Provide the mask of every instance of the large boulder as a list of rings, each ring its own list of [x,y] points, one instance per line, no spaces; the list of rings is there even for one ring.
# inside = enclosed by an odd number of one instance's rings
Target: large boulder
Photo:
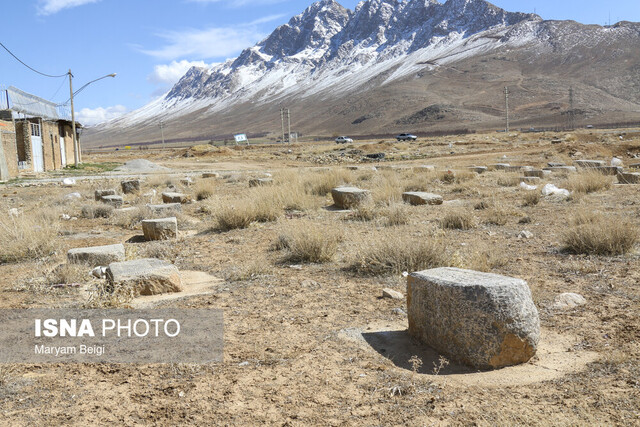
[[[177,237],[177,220],[175,217],[169,218],[142,220],[142,227],[145,239],[147,241],[172,239]]]
[[[90,265],[93,267],[110,265],[108,264],[125,260],[125,249],[123,244],[111,245],[70,249],[67,255],[67,257],[70,263],[85,263]]]
[[[350,209],[356,207],[364,202],[371,201],[371,195],[370,191],[361,189],[354,187],[338,187],[331,190],[333,201],[337,207],[344,209]]]
[[[442,196],[430,193],[422,192],[405,192],[402,196],[404,202],[408,203],[415,206],[418,205],[439,205],[443,204],[443,200]]]
[[[407,301],[410,334],[452,360],[481,369],[492,369],[525,363],[535,355],[540,335],[540,324],[538,312],[532,300],[530,289],[524,280],[493,274],[453,268],[438,268],[411,274],[408,278]]]
[[[120,286],[129,287],[133,290],[135,295],[154,295],[178,292],[182,291],[182,283],[178,269],[173,265],[165,261],[157,259],[140,259],[130,261],[113,263],[109,265],[106,273],[109,281],[112,286]]]

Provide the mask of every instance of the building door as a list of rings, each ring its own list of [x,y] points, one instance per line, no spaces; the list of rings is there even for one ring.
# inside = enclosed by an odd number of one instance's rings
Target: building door
[[[43,145],[41,133],[41,128],[40,124],[34,123],[30,123],[31,137],[32,154],[33,164],[33,172],[44,172],[44,162]]]
[[[60,137],[59,139],[60,143],[61,159],[63,169],[67,165],[66,154],[65,139],[64,137]]]

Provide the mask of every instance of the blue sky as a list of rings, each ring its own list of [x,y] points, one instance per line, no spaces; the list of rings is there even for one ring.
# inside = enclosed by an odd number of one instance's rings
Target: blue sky
[[[311,0],[6,0],[2,6],[3,23],[0,27],[0,41],[29,65],[47,74],[63,74],[72,69],[76,89],[89,81],[114,72],[118,74],[115,79],[105,79],[91,85],[76,98],[76,110],[81,122],[91,124],[139,108],[170,88],[192,64],[212,64],[235,56],[245,47],[251,46],[311,4]],[[511,11],[536,12],[546,19],[571,19],[585,23],[605,24],[611,15],[611,23],[621,20],[640,21],[640,4],[639,0],[603,1],[582,0],[525,2],[512,0],[495,0],[494,4]],[[0,87],[14,85],[23,90],[59,103],[68,101],[69,91],[67,80],[46,78],[30,71],[0,49]],[[337,0],[345,7],[354,9],[358,0]]]

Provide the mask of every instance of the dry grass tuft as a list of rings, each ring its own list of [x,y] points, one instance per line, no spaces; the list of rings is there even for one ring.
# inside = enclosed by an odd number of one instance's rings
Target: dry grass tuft
[[[132,300],[134,299],[134,291],[132,287],[118,286],[114,287],[107,282],[101,281],[93,286],[93,288],[89,290],[89,295],[87,300],[84,304],[84,308],[90,309],[111,308],[129,308]]]
[[[57,237],[59,229],[59,222],[55,217],[31,211],[30,215],[23,214],[16,216],[0,217],[0,262],[15,262],[25,260],[33,260],[52,254],[57,248]]]
[[[61,264],[48,273],[46,277],[46,282],[48,285],[71,284],[82,284],[87,282],[91,279],[90,274],[91,269],[88,265],[82,264]]]
[[[91,219],[100,218],[109,218],[113,215],[114,211],[114,207],[103,203],[95,203],[97,204],[86,205],[82,207],[81,212],[81,217]]]
[[[580,173],[569,175],[564,187],[573,192],[587,194],[610,189],[612,185],[612,181],[611,177],[602,174],[596,171],[588,171]]]
[[[353,174],[348,170],[337,168],[335,168],[328,171],[323,171],[319,173],[311,173],[304,183],[306,192],[313,195],[322,196],[326,196],[334,188],[353,182]]]
[[[440,221],[441,227],[445,229],[468,230],[475,226],[475,221],[473,215],[469,212],[462,209],[455,209],[455,210],[448,211]]]
[[[499,176],[497,180],[497,184],[500,186],[505,187],[512,187],[519,186],[520,184],[520,174],[514,173],[504,173]]]
[[[613,256],[625,254],[631,251],[640,239],[640,234],[636,225],[621,218],[592,213],[583,213],[577,214],[571,227],[563,233],[562,238],[566,251],[576,254],[605,255]]]
[[[225,280],[232,282],[245,281],[253,280],[259,278],[269,275],[273,273],[271,266],[264,260],[254,260],[238,265],[234,265],[224,272]]]
[[[210,198],[214,194],[216,183],[215,179],[210,178],[208,179],[204,179],[197,181],[193,188],[195,196],[198,201],[204,200]]]
[[[279,237],[281,246],[286,247],[289,253],[286,258],[288,261],[295,262],[325,263],[331,261],[336,254],[340,237],[336,231],[328,230],[324,227],[309,222],[304,224],[298,224],[295,229],[284,234],[284,237]]]
[[[254,222],[269,222],[277,220],[282,213],[279,205],[266,197],[252,198],[248,196],[233,203],[227,203],[218,208],[214,213],[214,217],[216,221],[216,229],[222,231],[227,231],[237,229],[244,229]]]
[[[541,193],[537,191],[530,191],[526,192],[523,198],[522,206],[524,207],[528,207],[538,205],[541,199]]]
[[[504,226],[507,222],[510,215],[509,211],[503,207],[499,205],[495,205],[495,206],[485,211],[485,217],[484,224],[491,225]]]
[[[360,274],[373,276],[380,275],[419,271],[448,265],[444,243],[437,237],[409,240],[393,234],[380,235],[374,240],[368,242],[359,249],[355,259],[350,268]]]
[[[386,218],[386,226],[395,226],[408,224],[410,221],[410,212],[408,206],[404,204],[400,203],[394,203],[383,209],[382,215]]]

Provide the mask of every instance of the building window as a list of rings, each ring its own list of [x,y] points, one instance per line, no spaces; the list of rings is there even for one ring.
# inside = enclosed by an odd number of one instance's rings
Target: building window
[[[32,123],[30,123],[31,135],[32,136],[36,137],[40,137],[41,135],[41,129],[40,124]]]

